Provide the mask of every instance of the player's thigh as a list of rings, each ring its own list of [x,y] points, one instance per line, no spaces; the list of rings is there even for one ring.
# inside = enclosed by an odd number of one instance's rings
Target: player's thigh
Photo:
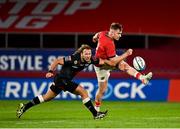
[[[69,79],[65,78],[63,78],[57,75],[57,77],[56,75],[54,81],[56,89],[63,90],[64,91],[68,91],[72,93],[73,93],[78,86],[78,84]]]
[[[58,88],[64,91],[68,91],[72,93],[74,93],[75,89],[76,90],[78,86],[79,85],[71,80],[67,79],[60,79],[59,83],[57,83],[55,84],[59,87]]]

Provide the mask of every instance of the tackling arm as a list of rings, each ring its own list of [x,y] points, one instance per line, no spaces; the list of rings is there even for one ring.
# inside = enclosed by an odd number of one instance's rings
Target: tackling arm
[[[46,78],[52,77],[54,74],[53,73],[58,64],[63,65],[64,65],[64,59],[62,58],[58,58],[56,59],[51,63],[48,73],[46,74]]]
[[[62,58],[58,58],[54,60],[50,66],[50,70],[54,71],[58,64],[60,65],[64,65],[64,59]]]

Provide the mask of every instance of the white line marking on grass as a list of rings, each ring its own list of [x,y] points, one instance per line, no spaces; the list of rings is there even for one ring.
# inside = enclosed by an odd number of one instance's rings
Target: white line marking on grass
[[[58,120],[49,120],[47,121],[39,121],[41,122],[35,121],[24,121],[22,122],[20,121],[16,123],[13,124],[16,124],[20,125],[27,124],[37,124],[42,123],[40,124],[53,123],[62,123],[66,121]]]
[[[161,120],[159,119],[164,120],[168,119],[166,120],[175,119],[180,119],[180,117],[175,117],[177,116],[173,117],[170,117],[167,116],[163,117],[146,117],[142,119],[150,119],[154,120],[152,119],[157,120],[155,119]]]
[[[82,128],[14,128],[17,129],[84,129]],[[127,129],[156,129],[154,128],[124,128]],[[171,128],[157,128],[160,129],[173,129]],[[110,128],[113,129],[125,129],[123,128]],[[11,128],[0,128],[1,129],[13,129]],[[97,129],[95,128],[86,128],[89,129]],[[106,128],[97,128],[100,129],[108,129]],[[175,129],[180,129],[180,128],[172,128]]]

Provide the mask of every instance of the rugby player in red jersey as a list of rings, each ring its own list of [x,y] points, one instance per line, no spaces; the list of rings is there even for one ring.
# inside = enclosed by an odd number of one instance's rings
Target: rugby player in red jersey
[[[123,59],[127,57],[132,54],[133,50],[131,49],[128,50],[123,54],[119,56],[116,56],[116,50],[114,42],[114,40],[119,40],[122,34],[122,29],[123,31],[122,25],[118,23],[112,23],[110,27],[109,31],[103,31],[96,33],[93,37],[93,42],[98,42],[96,49],[95,57],[98,59],[107,59],[113,63],[115,63],[111,66],[115,66],[120,70],[125,72],[131,76],[132,76],[142,81],[143,84],[147,85],[149,81],[152,77],[152,72],[148,73],[147,75],[143,75],[132,67],[126,62]],[[108,81],[110,74],[111,68],[105,69],[102,66],[94,65],[98,82],[98,88],[95,99],[95,107],[97,111],[100,111],[100,107],[102,102],[103,93],[104,94],[107,88]]]

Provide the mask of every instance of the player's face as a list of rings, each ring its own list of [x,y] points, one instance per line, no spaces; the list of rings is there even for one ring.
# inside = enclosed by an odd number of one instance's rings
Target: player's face
[[[113,30],[113,37],[115,40],[119,40],[122,34],[122,30],[121,32],[118,28],[117,30]]]
[[[87,62],[91,61],[92,53],[91,49],[84,49],[82,53],[81,54],[82,59],[86,61]]]

